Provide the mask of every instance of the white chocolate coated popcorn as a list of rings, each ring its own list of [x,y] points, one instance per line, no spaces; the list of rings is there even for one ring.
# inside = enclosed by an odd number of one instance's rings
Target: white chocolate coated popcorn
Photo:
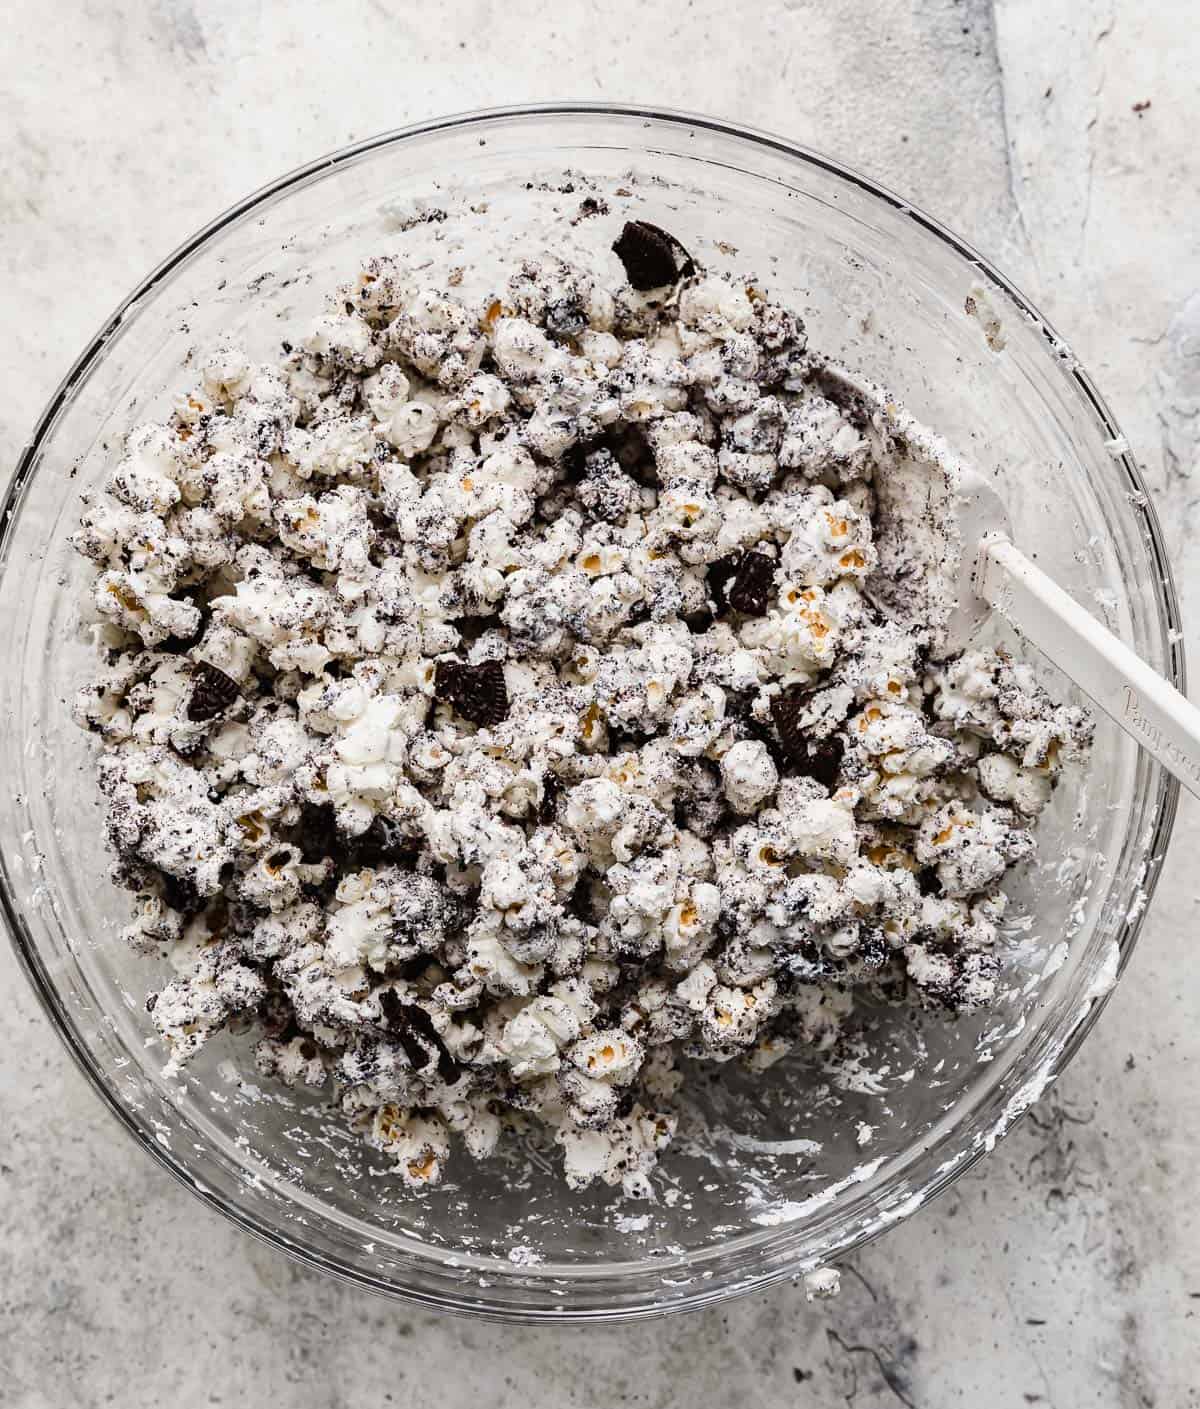
[[[750,282],[667,263],[659,240],[632,288],[614,259],[608,281],[549,255],[528,259],[486,299],[459,297],[463,272],[373,258],[272,367],[226,342],[206,355],[168,422],[134,428],[82,514],[74,543],[97,566],[91,597],[102,662],[75,702],[74,718],[97,735],[116,875],[137,897],[125,938],[140,952],[168,956],[178,976],[150,1000],[174,1072],[230,1023],[254,1026],[259,1070],[287,1084],[322,1088],[414,1193],[438,1185],[459,1143],[479,1159],[532,1120],[551,1129],[572,1188],[598,1181],[641,1198],[674,1131],[680,1057],[765,1071],[792,1050],[826,1051],[837,1043],[858,993],[965,1010],[993,1000],[1005,872],[1032,853],[1031,820],[1047,805],[1062,766],[1086,750],[1090,720],[1048,699],[1028,668],[994,652],[938,661],[935,627],[899,628],[880,612],[879,498],[902,454],[886,420],[807,347],[802,320]]]

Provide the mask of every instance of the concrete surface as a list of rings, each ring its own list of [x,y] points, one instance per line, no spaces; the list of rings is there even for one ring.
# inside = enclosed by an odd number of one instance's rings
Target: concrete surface
[[[575,96],[651,101],[723,114],[811,141],[907,193],[995,257],[1050,314],[1106,392],[1144,464],[1172,540],[1194,662],[1200,661],[1200,543],[1195,536],[1200,426],[1200,148],[1196,140],[1200,46],[1193,0],[995,0],[698,0],[667,4],[473,0],[445,5],[257,0],[9,0],[0,65],[0,203],[4,232],[0,294],[0,464],[9,465],[43,401],[86,337],[139,276],[187,233],[251,188],[319,152],[410,120],[475,105]],[[1200,1184],[1192,1132],[1200,1127],[1200,995],[1195,974],[1197,808],[1188,802],[1137,959],[1085,1050],[1049,1097],[979,1171],[851,1262],[840,1300],[810,1308],[789,1288],[694,1317],[632,1329],[526,1332],[417,1315],[317,1277],[235,1232],[139,1157],[74,1072],[2,947],[0,954],[0,1403],[5,1409],[282,1404],[294,1409],[376,1405],[763,1405],[1005,1409],[1200,1405]]]

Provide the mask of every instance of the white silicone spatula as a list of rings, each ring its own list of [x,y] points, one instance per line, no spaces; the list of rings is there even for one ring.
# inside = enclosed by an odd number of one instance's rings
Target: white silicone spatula
[[[1008,516],[997,492],[974,471],[962,467],[957,484],[963,551],[957,607],[949,624],[950,647],[964,646],[991,609],[998,613],[1081,687],[1094,702],[1191,792],[1200,798],[1200,710],[1102,625],[1017,548],[1011,540]]]

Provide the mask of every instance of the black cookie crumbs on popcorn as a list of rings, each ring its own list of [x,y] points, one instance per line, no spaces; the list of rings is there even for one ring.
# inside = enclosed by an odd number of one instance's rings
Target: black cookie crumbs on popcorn
[[[649,222],[633,221],[625,224],[621,234],[612,247],[624,267],[629,283],[638,291],[646,291],[674,283],[694,272],[695,262],[675,237]]]
[[[559,300],[546,308],[545,319],[547,331],[558,337],[572,337],[583,331],[587,324],[587,314],[579,297]]]
[[[438,662],[435,674],[435,693],[437,698],[449,702],[461,716],[481,727],[495,727],[507,717],[509,702],[502,661],[490,660],[474,665],[451,661]]]
[[[748,615],[761,616],[766,614],[773,587],[776,564],[772,558],[754,551],[747,551],[742,556],[731,581],[724,591],[729,607]]]
[[[827,982],[836,978],[838,973],[837,963],[813,943],[806,941],[798,945],[795,950],[782,956],[782,965],[790,978],[798,983],[806,984]]]
[[[240,688],[236,681],[218,668],[205,661],[200,661],[193,670],[193,686],[186,712],[187,719],[192,722],[206,722],[216,717],[236,701],[240,695]]]
[[[885,932],[877,925],[864,927],[858,949],[858,958],[863,970],[878,972],[884,969],[890,957],[891,952]]]

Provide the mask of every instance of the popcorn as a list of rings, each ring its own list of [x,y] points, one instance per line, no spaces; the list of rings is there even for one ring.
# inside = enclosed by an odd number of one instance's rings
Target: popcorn
[[[237,400],[246,392],[252,371],[251,363],[243,350],[233,343],[226,341],[215,347],[201,363],[201,380],[204,391],[214,402],[229,403]]]
[[[559,1052],[577,1039],[583,1026],[595,1015],[597,1008],[586,990],[578,986],[559,984],[556,992],[527,1002],[505,1025],[499,1043],[513,1076],[518,1080],[531,1075],[544,1075],[557,1071],[561,1065]]]
[[[780,806],[787,845],[792,854],[818,860],[826,860],[838,865],[849,865],[859,848],[852,798],[837,798],[827,800],[814,799],[798,803],[794,808],[785,809],[781,797]]]
[[[708,276],[687,284],[681,292],[679,300],[679,318],[681,326],[692,333],[707,334],[711,339],[726,340],[750,328],[754,318],[753,308],[745,290],[718,277]]]
[[[143,894],[136,898],[137,906],[133,920],[121,932],[122,940],[138,953],[149,955],[156,953],[161,945],[177,941],[182,937],[183,928],[181,916],[164,902],[161,897],[153,894]]]
[[[1011,804],[1019,814],[1034,818],[1049,801],[1053,784],[1044,771],[1023,767],[1008,754],[993,753],[980,758],[977,767],[980,790],[993,802]]]
[[[314,322],[303,341],[305,349],[319,357],[355,372],[362,372],[377,365],[380,359],[380,352],[375,342],[370,324],[354,313],[335,312],[321,315]]]
[[[353,834],[360,833],[394,796],[404,777],[403,767],[407,750],[406,720],[403,700],[396,696],[382,694],[366,702],[358,715],[341,727],[332,751],[334,757],[325,768],[325,783],[328,796],[338,815],[339,824]]]
[[[486,373],[475,373],[455,396],[444,404],[444,411],[448,419],[461,423],[473,430],[477,430],[492,420],[505,415],[513,398],[503,381],[497,376]]]
[[[541,981],[544,970],[542,965],[523,963],[512,955],[497,932],[476,928],[468,938],[464,971],[467,981],[479,981],[489,993],[523,996],[532,995]]]
[[[441,1181],[444,1162],[449,1154],[449,1139],[445,1123],[437,1117],[423,1116],[386,1105],[378,1108],[374,1113],[368,1137],[369,1143],[395,1158],[397,1171],[408,1188],[418,1190],[435,1186]]]
[[[722,755],[721,770],[725,794],[735,811],[743,814],[753,812],[773,793],[778,782],[778,772],[772,759],[764,744],[756,740],[746,740],[735,744]]]
[[[502,317],[494,325],[491,336],[491,352],[498,368],[509,381],[518,385],[526,384],[550,372],[561,370],[566,364],[566,353],[555,344],[539,329],[526,319]]]
[[[157,589],[152,580],[142,573],[111,570],[102,573],[97,577],[93,591],[93,602],[98,613],[126,630],[137,634],[145,646],[155,646],[173,635],[185,639],[194,635],[201,621],[200,611],[190,602],[176,599]]]
[[[218,452],[205,462],[200,473],[190,480],[193,490],[203,487],[203,498],[196,501],[204,503],[217,521],[230,528],[245,520],[262,523],[270,519],[271,498],[268,486],[269,465],[261,459],[241,453]],[[184,479],[184,486],[188,488],[189,480]]]
[[[999,879],[1008,868],[1029,857],[1036,847],[1032,835],[1013,824],[1012,815],[999,808],[990,807],[979,813],[969,812],[958,803],[948,803],[923,821],[918,834],[916,852],[919,861],[936,865],[944,894],[953,897],[966,897],[983,891]]]
[[[474,318],[463,305],[431,288],[420,288],[403,301],[400,311],[387,330],[389,341],[419,372],[434,379],[441,386],[451,388],[459,387],[478,367],[486,346]]]
[[[828,474],[842,484],[869,477],[872,467],[871,444],[853,427],[840,409],[824,397],[813,393],[789,408],[784,418],[778,452],[779,462],[784,468],[801,470],[808,479],[816,480]]]
[[[255,1064],[261,1075],[278,1078],[288,1087],[300,1086],[319,1087],[326,1083],[328,1072],[320,1050],[310,1038],[296,1037],[287,1042],[266,1038],[255,1046]]]
[[[318,476],[333,478],[358,475],[374,458],[377,433],[372,417],[337,415],[316,425],[310,430],[295,428],[288,433],[284,451],[288,463],[303,481]]]
[[[714,684],[705,684],[697,691],[683,697],[672,714],[668,734],[674,749],[684,757],[697,757],[710,748],[720,735],[725,726],[726,693]]]
[[[700,1017],[700,1033],[713,1048],[744,1047],[752,1043],[762,1022],[771,1015],[777,985],[769,979],[749,989],[717,984],[710,991]]]
[[[715,941],[716,927],[721,908],[721,894],[719,888],[709,882],[700,882],[668,912],[663,924],[663,931],[666,967],[677,971],[691,969]],[[684,990],[685,978],[675,990],[691,1006],[692,989]]]
[[[414,1193],[439,1184],[456,1145],[485,1158],[509,1125],[535,1120],[552,1132],[571,1188],[596,1182],[649,1198],[654,1165],[674,1134],[680,1055],[764,1071],[792,1050],[831,1051],[846,1032],[858,992],[965,1012],[995,999],[1004,874],[1032,853],[1031,824],[1092,732],[1085,712],[1054,703],[1026,665],[984,650],[938,662],[928,633],[895,626],[879,609],[892,523],[876,509],[875,487],[903,461],[880,410],[807,350],[803,322],[756,287],[702,271],[667,231],[630,221],[615,247],[628,280],[613,287],[551,255],[525,261],[478,310],[455,297],[456,277],[394,257],[371,259],[273,368],[225,342],[203,358],[166,424],[136,427],[82,512],[74,546],[94,563],[92,632],[105,654],[72,712],[100,741],[99,777],[118,880],[136,896],[125,942],[166,959],[176,975],[148,1004],[174,1074],[224,1027],[254,1028],[258,1071],[287,1085],[319,1088]]]
[[[842,578],[861,579],[869,575],[876,565],[877,555],[872,541],[870,521],[844,499],[836,500],[826,487],[817,486],[810,490],[790,497],[781,504],[777,522],[788,525],[790,532],[781,554],[781,565],[786,576],[802,587],[818,586],[827,587]]]
[[[556,1132],[556,1139],[564,1149],[564,1173],[569,1188],[580,1189],[597,1180],[611,1186],[620,1185],[629,1197],[648,1197],[651,1191],[648,1176],[657,1161],[657,1155],[671,1141],[677,1122],[676,1117],[649,1112],[639,1104],[625,1117],[615,1117],[605,1130],[583,1130],[563,1124]]]
[[[410,459],[427,450],[437,436],[440,425],[440,416],[437,408],[427,400],[411,400],[393,408],[381,427],[385,439],[403,456]]]

